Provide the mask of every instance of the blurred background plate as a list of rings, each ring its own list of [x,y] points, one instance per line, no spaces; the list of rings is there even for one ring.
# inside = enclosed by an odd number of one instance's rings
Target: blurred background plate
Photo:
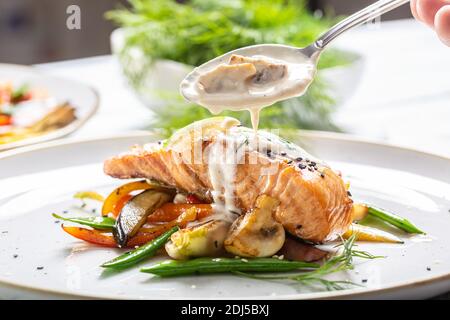
[[[76,119],[69,124],[59,129],[54,130],[44,134],[5,144],[0,144],[0,151],[51,140],[63,137],[79,129],[97,110],[99,103],[99,97],[96,91],[92,88],[84,84],[74,81],[47,75],[37,71],[31,67],[9,64],[0,64],[0,81],[9,81],[16,87],[26,84],[30,87],[42,88],[48,91],[48,94],[60,103],[67,102],[71,104],[75,109]]]

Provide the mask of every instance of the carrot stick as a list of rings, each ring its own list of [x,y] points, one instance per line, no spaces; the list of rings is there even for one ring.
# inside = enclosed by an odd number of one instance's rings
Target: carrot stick
[[[209,204],[181,204],[167,203],[162,206],[154,211],[147,219],[147,223],[164,222],[168,222],[177,219],[178,217],[189,209],[194,208],[196,209],[197,218],[199,220],[212,214],[212,206]]]

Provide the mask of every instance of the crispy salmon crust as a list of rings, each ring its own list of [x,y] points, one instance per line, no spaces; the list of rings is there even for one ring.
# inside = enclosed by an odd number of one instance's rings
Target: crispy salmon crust
[[[300,167],[281,159],[272,159],[264,154],[253,151],[249,151],[244,154],[245,161],[236,165],[235,186],[235,197],[236,206],[244,212],[251,210],[258,196],[264,194],[277,199],[280,203],[275,213],[275,219],[282,224],[288,232],[302,239],[318,243],[334,239],[346,231],[351,222],[351,215],[352,201],[349,196],[342,178],[329,168],[324,166],[316,170]],[[109,159],[104,162],[104,172],[113,177],[122,179],[137,178],[144,178],[156,180],[184,191],[201,194],[208,196],[212,187],[209,175],[208,166],[205,156],[195,164],[191,160],[192,153],[181,153],[174,150],[159,148],[155,144],[142,147],[135,147],[129,152]],[[250,157],[257,157],[257,162],[249,162]]]

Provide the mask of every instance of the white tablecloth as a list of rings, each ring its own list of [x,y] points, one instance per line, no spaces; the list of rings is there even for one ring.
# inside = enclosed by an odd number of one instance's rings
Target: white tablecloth
[[[334,45],[356,51],[362,54],[365,60],[364,73],[356,92],[339,110],[336,115],[336,122],[351,133],[386,142],[450,156],[450,48],[443,46],[431,30],[411,19],[372,25],[363,26],[342,36]],[[96,88],[102,97],[99,111],[83,128],[72,136],[79,137],[96,137],[133,130],[148,128],[152,115],[140,102],[126,85],[117,62],[111,55],[91,58],[38,65],[40,69],[49,73],[85,82]]]

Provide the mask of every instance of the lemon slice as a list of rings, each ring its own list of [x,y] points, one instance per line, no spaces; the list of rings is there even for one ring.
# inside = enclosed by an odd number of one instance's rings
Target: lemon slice
[[[176,150],[181,150],[187,147],[191,146],[191,142],[195,140],[200,139],[206,140],[211,137],[220,133],[224,133],[231,128],[240,125],[240,121],[234,118],[230,117],[213,117],[194,122],[189,125],[185,127],[180,129],[171,136],[167,141],[165,147]]]

